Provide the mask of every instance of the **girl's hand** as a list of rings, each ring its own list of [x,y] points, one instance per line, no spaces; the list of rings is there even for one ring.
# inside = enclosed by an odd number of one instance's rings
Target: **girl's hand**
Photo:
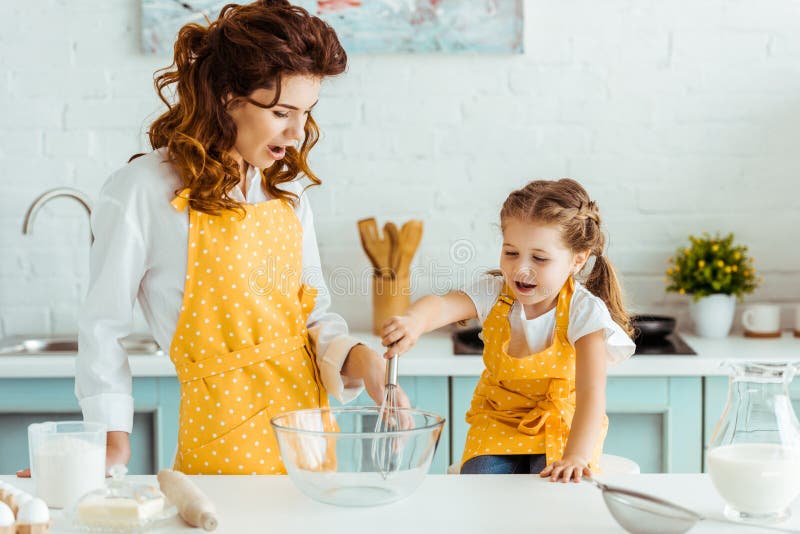
[[[424,327],[423,322],[412,315],[392,316],[384,323],[382,330],[382,345],[388,348],[383,357],[388,358],[405,353],[413,346],[424,331]]]
[[[555,482],[559,481],[564,482],[572,481],[576,483],[580,482],[583,476],[591,476],[591,471],[586,460],[576,456],[564,456],[561,460],[554,462],[546,467],[540,472],[540,476],[544,478],[549,476],[551,482]]]

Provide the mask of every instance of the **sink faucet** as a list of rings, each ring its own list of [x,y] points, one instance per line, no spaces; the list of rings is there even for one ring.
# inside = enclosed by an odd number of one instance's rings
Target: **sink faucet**
[[[91,216],[91,202],[86,194],[76,189],[64,187],[60,187],[46,191],[36,198],[29,207],[24,218],[22,232],[25,236],[32,233],[32,227],[35,216],[44,204],[57,197],[69,197],[73,198],[83,206],[90,218]],[[90,239],[92,243],[94,239],[90,228]]]

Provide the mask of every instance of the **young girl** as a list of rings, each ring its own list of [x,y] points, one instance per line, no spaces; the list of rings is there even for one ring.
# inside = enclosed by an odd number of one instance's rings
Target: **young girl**
[[[130,455],[129,435],[133,419],[130,367],[118,340],[130,332],[133,304],[137,296],[156,341],[170,353],[180,384],[180,421],[175,468],[187,473],[266,474],[285,472],[269,422],[270,416],[285,410],[326,406],[328,393],[344,401],[354,398],[364,385],[373,399],[382,400],[385,362],[378,354],[349,336],[344,319],[328,310],[331,299],[323,282],[311,208],[297,179],[305,175],[315,186],[321,184],[308,167],[307,156],[319,137],[311,113],[318,100],[321,79],[344,72],[348,58],[331,26],[284,0],[261,0],[248,5],[227,5],[209,27],[189,23],[181,29],[175,46],[175,63],[155,80],[158,91],[168,108],[152,125],[149,133],[153,151],[136,158],[112,175],[103,188],[92,216],[91,285],[80,317],[76,391],[85,419],[105,423],[108,429],[107,463],[126,463]]]
[[[406,352],[422,334],[453,322],[477,317],[483,325],[485,369],[479,381],[466,419],[470,425],[461,465],[461,473],[538,473],[555,481],[576,481],[596,469],[607,427],[605,408],[606,364],[622,361],[634,352],[629,319],[623,307],[621,291],[611,263],[603,254],[605,241],[598,209],[581,185],[569,178],[556,181],[535,181],[514,192],[506,200],[500,213],[503,241],[499,273],[481,280],[469,289],[440,296],[429,295],[414,303],[405,315],[389,318],[383,328],[383,343],[389,355]],[[595,263],[584,284],[574,280],[592,255]]]

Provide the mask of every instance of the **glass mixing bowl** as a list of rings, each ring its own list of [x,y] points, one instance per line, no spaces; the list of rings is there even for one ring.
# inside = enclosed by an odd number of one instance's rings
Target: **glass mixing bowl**
[[[389,432],[375,432],[379,407],[337,407],[299,410],[273,417],[271,422],[276,434],[282,459],[292,481],[301,491],[318,501],[341,506],[370,506],[390,503],[408,496],[420,485],[430,467],[445,421],[440,415],[416,409],[399,409],[402,429]]]

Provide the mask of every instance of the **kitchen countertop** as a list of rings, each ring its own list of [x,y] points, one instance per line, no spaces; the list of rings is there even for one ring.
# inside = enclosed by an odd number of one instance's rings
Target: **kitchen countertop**
[[[366,508],[344,508],[319,503],[303,495],[286,476],[212,476],[192,477],[197,484],[216,504],[220,521],[217,533],[278,532],[344,534],[366,533],[453,532],[464,534],[495,532],[505,534],[544,532],[573,533],[623,533],[605,507],[600,491],[589,485],[552,483],[535,476],[515,475],[429,475],[415,493],[403,500],[386,506]],[[605,482],[646,492],[672,501],[712,518],[722,518],[723,501],[715,492],[708,476],[700,474],[648,474],[644,475],[622,475],[603,477]],[[752,527],[740,527],[702,522],[691,533],[765,533],[769,531]],[[794,500],[790,519],[778,526],[800,532],[800,500]],[[189,529],[177,519],[154,533],[203,532],[198,529]],[[9,476],[0,476],[1,480],[29,492],[33,490],[33,482]],[[54,524],[49,534],[68,533],[58,510],[53,513]],[[129,478],[155,483],[155,476],[136,476]]]
[[[684,333],[679,334],[698,355],[638,355],[608,369],[608,376],[727,376],[728,372],[720,365],[728,360],[800,361],[800,339],[793,336],[791,332],[785,332],[781,338],[769,339],[754,339],[735,334],[721,339],[707,339]],[[482,357],[473,355],[454,355],[450,335],[448,331],[436,331],[422,337],[414,348],[404,355],[400,363],[400,374],[408,376],[479,376],[483,369]],[[54,378],[74,376],[74,357],[70,355],[27,355],[23,356],[0,356],[0,378]],[[158,377],[175,375],[174,367],[166,355],[132,355],[129,360],[133,375],[137,377]],[[378,338],[370,333],[353,331],[353,336],[374,347],[379,347]]]

